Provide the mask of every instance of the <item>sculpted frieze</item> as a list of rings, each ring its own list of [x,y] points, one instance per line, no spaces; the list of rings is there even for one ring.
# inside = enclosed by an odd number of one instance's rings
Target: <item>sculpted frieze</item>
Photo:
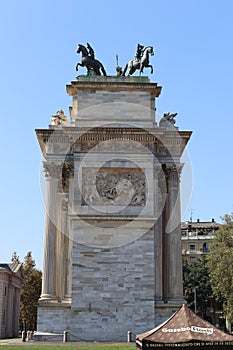
[[[119,205],[140,206],[144,206],[146,201],[145,175],[142,169],[122,168],[101,168],[99,169],[87,168],[83,169],[82,184],[82,191],[84,203],[82,204],[109,205]]]

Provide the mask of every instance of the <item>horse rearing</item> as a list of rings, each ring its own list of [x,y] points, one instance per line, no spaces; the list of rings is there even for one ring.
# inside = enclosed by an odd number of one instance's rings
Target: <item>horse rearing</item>
[[[87,68],[87,75],[91,75],[91,72],[93,72],[97,75],[101,75],[101,71],[103,75],[106,76],[106,72],[102,63],[99,61],[89,56],[86,47],[80,44],[79,44],[77,48],[77,53],[82,53],[81,63],[77,63],[76,67],[76,71],[78,71],[78,66],[85,67]]]
[[[153,47],[152,46],[148,46],[143,50],[143,54],[140,60],[130,60],[126,65],[122,74],[124,77],[128,69],[129,71],[128,75],[132,75],[136,70],[139,70],[139,76],[142,73],[144,68],[151,68],[151,75],[153,72],[153,66],[149,64],[149,54],[154,55]]]

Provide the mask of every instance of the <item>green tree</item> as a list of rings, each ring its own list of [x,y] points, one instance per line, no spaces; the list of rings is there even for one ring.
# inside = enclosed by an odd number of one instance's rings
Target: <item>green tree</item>
[[[42,272],[34,267],[36,266],[34,259],[33,261],[31,250],[30,250],[24,258],[23,268],[24,274],[24,280],[23,284],[21,288],[20,311],[20,322],[22,326],[23,330],[36,330],[37,310],[37,306],[38,300],[41,294],[41,288]]]
[[[190,307],[194,310],[195,308],[194,291],[196,287],[196,305],[197,311],[202,317],[206,318],[206,310],[208,306],[209,301],[213,295],[209,273],[206,260],[202,258],[202,260],[198,259],[197,261],[191,262],[189,265],[185,259],[183,262],[184,296]]]
[[[212,286],[214,294],[218,299],[223,301],[223,309],[228,320],[228,321],[233,322],[233,213],[226,215],[222,218],[224,222],[221,226],[219,230],[215,232],[216,239],[210,246],[210,250],[211,252],[208,257],[208,265],[212,282]]]

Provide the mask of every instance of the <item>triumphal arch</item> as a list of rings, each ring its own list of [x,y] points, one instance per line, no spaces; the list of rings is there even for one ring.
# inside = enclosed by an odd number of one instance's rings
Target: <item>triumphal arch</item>
[[[156,101],[160,94],[162,88],[142,74],[144,68],[154,68],[149,64],[150,50],[138,44],[135,60],[129,61],[124,70],[117,66],[116,76],[108,76],[101,62],[96,60],[89,44],[87,48],[80,44],[77,52],[83,55],[81,61],[77,66],[87,67],[87,75],[80,75],[65,88],[72,99],[69,119],[60,108],[52,117],[48,128],[35,130],[44,157],[43,168],[46,184],[46,201],[42,295],[39,301],[37,339],[48,339],[67,330],[70,340],[105,341],[125,341],[129,330],[135,335],[153,327],[163,321],[183,303],[180,219],[180,180],[182,169],[181,156],[191,135],[190,131],[180,131],[175,125],[175,113],[165,113],[159,122],[156,115]],[[140,76],[132,75],[138,69]],[[126,76],[127,69],[131,70],[130,75]]]

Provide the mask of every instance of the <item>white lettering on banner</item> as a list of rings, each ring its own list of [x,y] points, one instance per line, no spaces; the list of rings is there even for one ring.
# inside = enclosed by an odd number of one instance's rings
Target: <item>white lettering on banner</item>
[[[190,331],[198,333],[201,333],[209,335],[213,334],[214,330],[213,328],[207,328],[195,326],[190,326],[192,327],[188,327],[172,328],[162,328],[162,332],[166,333],[169,332],[179,332]]]

